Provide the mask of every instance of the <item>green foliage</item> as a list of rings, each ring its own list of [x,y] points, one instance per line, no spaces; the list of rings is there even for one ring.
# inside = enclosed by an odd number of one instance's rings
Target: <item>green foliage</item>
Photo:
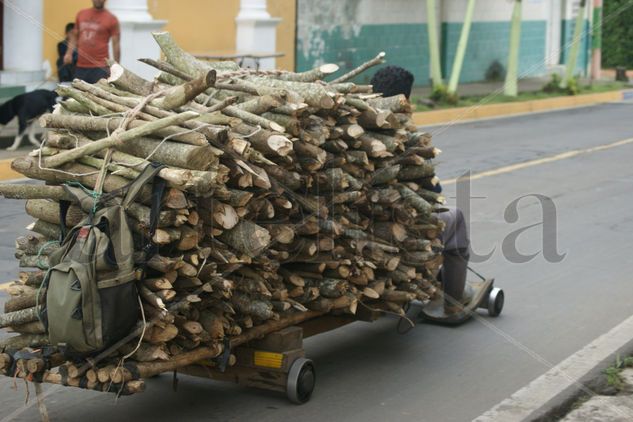
[[[551,74],[551,80],[541,89],[547,93],[558,93],[566,95],[576,95],[580,92],[577,78],[573,78],[567,81],[567,85],[565,88],[561,88],[562,78],[556,73]]]
[[[611,386],[617,389],[621,389],[623,386],[623,381],[620,375],[621,372],[624,368],[633,367],[633,357],[631,356],[621,359],[619,355],[616,358],[616,362],[611,366],[607,368],[604,372],[607,379],[607,383]]]
[[[456,94],[450,94],[447,89],[446,85],[439,85],[434,87],[432,92],[430,98],[433,102],[440,104],[456,105],[459,100],[459,96]]]
[[[603,25],[602,29],[603,33],[602,48],[602,66],[608,68],[613,68],[617,66],[623,66],[633,70],[633,7],[631,7],[631,0],[605,0],[603,8]]]

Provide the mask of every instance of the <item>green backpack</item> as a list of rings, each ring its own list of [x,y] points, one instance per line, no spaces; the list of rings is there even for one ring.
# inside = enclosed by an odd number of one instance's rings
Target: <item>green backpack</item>
[[[112,193],[101,196],[95,205],[93,196],[81,189],[64,185],[66,190],[89,215],[65,234],[65,217],[70,203],[60,202],[60,213],[63,239],[60,250],[50,256],[50,266],[43,283],[40,310],[40,318],[47,329],[50,345],[58,347],[69,356],[86,356],[102,350],[129,334],[138,321],[140,308],[135,280],[138,274],[134,259],[134,240],[127,220],[126,211],[145,185],[152,181],[161,167],[148,165],[135,181],[127,186],[127,193],[123,199],[115,197]],[[150,240],[156,227],[164,183],[163,179],[157,178],[154,183],[150,216]],[[145,259],[149,259],[151,240],[145,246]]]

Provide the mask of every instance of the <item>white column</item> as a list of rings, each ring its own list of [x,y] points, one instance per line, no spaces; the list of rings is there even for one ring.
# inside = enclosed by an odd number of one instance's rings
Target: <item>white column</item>
[[[4,85],[25,85],[29,87],[45,79],[45,73],[43,69],[43,33],[42,29],[43,13],[43,7],[42,0],[4,0],[3,39],[4,70],[0,75],[0,83]]]
[[[278,18],[272,18],[267,11],[266,0],[240,0],[240,11],[236,19],[237,28],[236,43],[236,49],[238,53],[251,53],[255,52],[266,53],[272,53],[276,52],[276,27],[282,19]],[[268,70],[276,68],[276,60],[273,58],[260,60],[260,70]],[[248,63],[244,65],[253,65]]]
[[[119,19],[121,31],[121,64],[130,70],[147,79],[152,79],[158,72],[149,66],[139,62],[138,58],[151,58],[158,59],[160,56],[160,49],[154,40],[151,34],[156,31],[160,31],[167,22],[163,20],[154,20],[148,11],[147,0],[109,0],[106,5],[109,10]]]

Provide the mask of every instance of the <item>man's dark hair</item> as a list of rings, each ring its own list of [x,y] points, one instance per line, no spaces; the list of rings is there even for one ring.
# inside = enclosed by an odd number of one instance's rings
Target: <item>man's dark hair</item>
[[[388,66],[375,73],[371,80],[374,92],[381,93],[386,97],[402,94],[406,96],[407,99],[409,99],[414,81],[414,77],[412,73],[403,68],[396,66]]]
[[[70,22],[66,24],[65,29],[65,33],[67,33],[73,30],[75,26],[75,23],[71,22]]]

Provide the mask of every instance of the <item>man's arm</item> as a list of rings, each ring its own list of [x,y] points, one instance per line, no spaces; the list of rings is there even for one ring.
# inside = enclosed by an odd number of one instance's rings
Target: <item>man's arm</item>
[[[63,65],[73,64],[73,54],[77,46],[78,32],[77,25],[69,34],[66,52],[63,59]]]
[[[120,35],[118,34],[113,36],[112,37],[112,44],[114,60],[119,63],[120,63]]]

